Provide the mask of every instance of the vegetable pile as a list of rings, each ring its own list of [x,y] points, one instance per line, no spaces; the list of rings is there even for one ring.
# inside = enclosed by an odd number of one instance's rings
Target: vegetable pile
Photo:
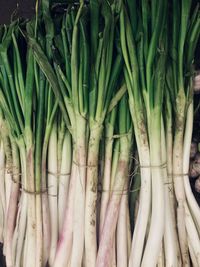
[[[7,267],[82,267],[123,267],[200,266],[200,209],[191,189],[189,176],[200,177],[200,163],[197,142],[191,143],[193,129],[194,107],[198,111],[199,105],[194,104],[193,91],[199,88],[199,76],[195,74],[194,57],[200,33],[200,11],[199,4],[191,0],[150,0],[92,0],[85,2],[65,1],[61,4],[52,1],[42,0],[40,5],[36,1],[36,16],[30,20],[16,19],[7,26],[0,26],[0,242],[2,242]],[[200,181],[198,177],[195,183],[196,192],[200,192]]]

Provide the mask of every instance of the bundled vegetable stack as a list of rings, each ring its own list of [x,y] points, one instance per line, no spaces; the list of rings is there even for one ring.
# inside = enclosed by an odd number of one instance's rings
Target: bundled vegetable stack
[[[138,1],[134,0],[95,0],[75,2],[71,1],[65,5],[66,9],[55,11],[57,5],[46,0],[42,0],[40,6],[36,2],[36,17],[29,21],[16,20],[9,25],[0,27],[0,173],[0,240],[4,245],[4,252],[7,267],[41,267],[45,266],[60,267],[87,267],[192,266],[200,266],[200,209],[190,188],[189,175],[193,173],[198,162],[196,150],[191,158],[195,157],[189,169],[193,121],[193,99],[194,55],[200,33],[200,14],[199,5],[189,0]],[[199,85],[196,77],[194,89]]]

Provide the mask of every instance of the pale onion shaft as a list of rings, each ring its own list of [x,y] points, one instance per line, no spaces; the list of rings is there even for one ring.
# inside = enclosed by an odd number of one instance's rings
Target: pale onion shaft
[[[160,252],[157,263],[157,265],[155,266],[160,267],[165,267],[166,266],[165,263],[165,259],[164,250],[163,243],[162,241]]]
[[[96,208],[97,192],[98,166],[99,144],[102,131],[102,126],[97,123],[93,127],[90,132],[90,138],[88,150],[87,173],[86,195],[85,218],[85,267],[95,267],[96,261],[97,250],[96,221]]]
[[[12,181],[11,182],[11,189],[9,202],[6,219],[6,261],[7,267],[11,267],[14,265],[14,261],[12,257],[12,243],[14,231],[16,223],[16,219],[17,211],[18,207],[17,206],[19,194],[20,173],[19,161],[19,157],[18,148],[17,148],[15,143],[13,142],[11,143],[12,147],[12,162],[13,166],[10,166],[10,170],[12,167],[12,172],[11,177]]]
[[[190,212],[188,206],[187,208],[187,204],[185,201],[184,205],[185,211],[185,220],[186,224],[187,236],[194,253],[194,255],[199,266],[200,266],[200,240],[199,235],[196,228]]]
[[[129,267],[140,267],[142,255],[143,250],[144,242],[146,235],[147,226],[149,215],[150,206],[151,186],[151,175],[150,168],[141,168],[141,186],[139,200],[139,204],[137,216],[135,224],[135,227],[133,235],[131,250],[131,252],[129,260]],[[140,159],[140,164],[144,166],[150,166],[149,150],[148,145],[141,146],[143,147],[138,148],[141,160]]]
[[[86,165],[87,164],[86,157],[86,128],[87,126],[85,118],[77,114],[76,119],[76,128],[75,155],[75,163],[77,167],[75,186],[74,201],[73,208],[74,212],[73,221],[73,240],[71,258],[71,267],[81,267],[82,263],[84,247],[84,239],[85,217],[85,195],[86,179],[86,175],[88,168]]]
[[[123,191],[127,180],[129,162],[129,158],[130,144],[126,137],[122,137],[120,143],[122,147],[121,147],[117,169],[113,189],[109,203],[107,211],[101,239],[97,256],[96,267],[109,267],[112,255],[112,246],[115,235],[116,230],[119,211],[120,207],[120,203],[122,195],[117,193]]]
[[[2,222],[1,228],[0,237],[1,242],[3,242],[4,236],[3,238],[4,232],[4,227],[5,221],[4,221],[6,210],[6,205],[5,188],[5,154],[3,145],[3,141],[1,139],[0,148],[0,194],[1,210],[2,214],[1,218]]]
[[[12,252],[13,250],[12,256],[16,267],[21,267],[22,263],[22,261],[26,262],[26,254],[23,255],[23,251],[25,244],[24,245],[24,240],[26,235],[27,227],[27,221],[28,201],[28,195],[25,193],[23,189],[22,190],[19,205],[17,219],[13,239]],[[27,168],[26,164],[26,160],[25,149],[22,142],[19,147],[20,148],[20,152],[21,172],[21,182],[24,188],[25,185],[26,187],[26,168]]]
[[[171,107],[170,105],[170,110],[168,110],[169,114],[169,118],[167,114],[167,116],[166,131],[165,129],[166,137],[166,150],[167,170],[167,186],[165,186],[165,188],[167,187],[168,189],[169,204],[167,198],[166,201],[166,208],[168,208],[170,212],[173,226],[173,231],[169,226],[167,230],[166,227],[165,228],[165,239],[166,237],[166,230],[170,231],[173,235],[174,241],[176,245],[174,252],[173,251],[174,248],[171,247],[171,244],[169,247],[172,254],[176,251],[177,266],[181,267],[182,263],[180,252],[180,248],[178,238],[176,218],[176,200],[174,191],[173,170],[173,136]],[[169,262],[167,259],[167,263]]]
[[[191,102],[188,108],[187,112],[186,123],[184,139],[183,150],[183,173],[186,174],[188,173],[189,167],[190,150],[191,144],[193,125],[193,102]],[[196,225],[199,235],[200,233],[200,208],[192,192],[190,184],[188,175],[184,175],[183,177],[185,193],[186,195],[188,205],[191,211],[191,214]]]
[[[188,247],[190,243],[190,245],[198,263],[200,266],[200,241],[199,237],[200,231],[200,222],[197,220],[200,220],[200,209],[191,191],[191,187],[190,187],[188,175],[184,175],[183,180],[184,178],[184,186],[187,200],[188,201],[184,203],[185,211],[185,215],[187,234],[189,242],[188,243]],[[187,112],[186,123],[184,139],[183,148],[183,173],[187,173],[189,168],[190,148],[192,136],[193,122],[193,102],[191,102],[188,108]]]
[[[145,248],[141,266],[144,267],[148,266],[149,267],[155,267],[160,251],[160,249],[164,233],[165,214],[164,191],[163,168],[166,168],[165,163],[166,162],[162,162],[161,155],[162,157],[161,138],[162,129],[161,120],[161,114],[160,117],[158,113],[156,107],[155,110],[152,110],[150,125],[150,132],[151,136],[150,141],[150,155],[151,161],[150,159],[151,168],[152,194],[152,209],[149,232]]]
[[[59,236],[59,240],[57,245],[56,256],[53,265],[53,267],[65,267],[70,261],[72,247],[73,231],[73,215],[74,217],[73,210],[74,199],[76,180],[77,166],[74,162],[75,158],[73,153],[73,158],[72,169],[70,178],[69,191],[68,195],[67,206],[65,212],[64,220],[62,230],[60,235]]]
[[[118,220],[117,225],[117,266],[120,267],[127,267],[128,265],[128,239],[127,241],[128,235],[128,230],[129,230],[127,226],[127,216],[128,208],[127,210],[128,202],[128,193],[129,193],[127,189],[128,185],[128,183],[126,182],[124,187],[124,191],[115,193],[120,194],[122,195],[120,205]]]
[[[174,208],[170,201],[170,194],[173,194],[172,187],[173,189],[172,176],[168,177],[167,170],[172,168],[170,167],[172,167],[171,161],[167,161],[170,156],[170,158],[172,157],[172,153],[170,153],[172,147],[171,144],[171,132],[169,132],[166,136],[164,129],[163,120],[162,118],[161,139],[161,148],[162,162],[166,163],[167,165],[163,170],[164,191],[165,205],[165,219],[164,240],[164,244],[162,245],[165,258],[165,266],[168,267],[177,267],[178,263],[178,252],[177,250],[178,246],[176,237],[175,224],[175,217],[173,217],[173,210]],[[167,151],[169,152],[169,156],[167,156]],[[167,143],[167,147],[166,149],[166,145]]]
[[[189,251],[192,263],[192,266],[195,267],[199,267],[199,265],[196,258],[193,248],[191,244],[191,241],[189,240],[188,239]]]
[[[61,233],[64,221],[64,214],[66,209],[67,203],[68,194],[69,186],[69,180],[71,171],[72,157],[72,151],[71,138],[69,132],[66,132],[65,134],[62,151],[61,167],[59,177],[59,186],[58,199],[59,227],[59,236]]]
[[[49,265],[52,266],[54,261],[56,252],[58,237],[58,208],[57,204],[58,190],[57,163],[57,129],[56,125],[54,125],[51,132],[49,141],[48,152],[48,194],[50,213],[51,237],[51,241],[49,257]]]
[[[183,161],[182,157],[183,153],[183,135],[182,131],[175,133],[174,147],[173,150],[173,176],[175,192],[176,197],[177,201],[177,218],[178,236],[180,244],[181,253],[183,266],[190,266],[188,252],[187,237],[185,225],[185,209],[184,211],[185,194],[183,180]]]
[[[34,180],[34,165],[33,150],[33,146],[31,146],[27,151],[26,159],[27,169],[27,178],[26,176],[28,186],[24,189],[29,191],[31,192],[26,192],[26,191],[23,193],[27,194],[28,203],[27,218],[27,230],[26,234],[27,238],[27,251],[24,256],[25,256],[25,266],[34,267],[36,267],[36,260],[35,258],[37,249],[36,244],[36,207],[35,194],[34,189],[35,191]]]
[[[101,201],[100,214],[100,218],[99,235],[99,239],[101,239],[101,235],[105,218],[106,214],[107,206],[109,201],[110,195],[110,187],[111,169],[112,159],[112,155],[113,137],[112,139],[113,131],[113,127],[108,124],[107,127],[107,134],[105,144],[105,156],[104,171],[102,185]]]

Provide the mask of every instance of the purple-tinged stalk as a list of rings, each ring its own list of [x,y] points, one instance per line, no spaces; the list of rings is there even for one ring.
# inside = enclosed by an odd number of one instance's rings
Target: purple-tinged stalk
[[[116,113],[116,109],[112,111],[111,116],[111,120],[110,122],[107,118],[105,129],[105,159],[103,176],[102,181],[101,203],[100,210],[100,216],[99,235],[99,242],[101,239],[101,235],[106,214],[107,208],[109,202],[111,186],[111,179],[112,156],[112,152],[114,137],[113,139],[114,129],[114,125]]]
[[[128,265],[129,254],[128,243],[128,232],[129,230],[127,217],[129,220],[127,213],[130,211],[127,209],[128,203],[128,197],[129,191],[128,182],[128,178],[127,176],[127,181],[124,186],[124,190],[122,192],[117,192],[117,194],[120,194],[121,193],[121,198],[119,212],[118,220],[117,225],[117,235],[116,239],[117,245],[117,253],[116,251],[117,257],[117,266],[122,267],[127,267]]]
[[[58,242],[55,260],[53,266],[60,266],[59,264],[65,263],[68,264],[70,263],[72,247],[73,235],[73,219],[74,213],[73,211],[74,199],[76,180],[77,165],[73,162],[72,163],[72,169],[70,178],[69,189],[68,197],[67,202],[63,224],[61,232],[59,236],[59,240]],[[73,160],[75,159],[73,155]],[[65,253],[62,252],[65,251]]]
[[[85,267],[94,267],[96,263],[97,251],[97,247],[99,228],[97,231],[97,194],[98,172],[98,167],[99,147],[101,136],[102,136],[103,126],[109,107],[111,101],[111,97],[117,98],[117,93],[116,89],[118,89],[117,83],[119,78],[122,65],[122,57],[118,50],[118,45],[117,40],[115,46],[115,1],[111,4],[105,1],[100,6],[98,1],[93,1],[90,8],[91,24],[91,66],[89,104],[89,141],[87,161],[87,174],[86,195],[85,218]],[[101,17],[104,22],[102,30],[101,28]],[[102,219],[101,216],[100,228],[103,226]],[[107,172],[110,172],[109,167],[108,168]],[[114,55],[114,49],[116,54]],[[117,103],[120,98],[116,101]]]
[[[12,257],[12,245],[14,230],[15,230],[16,220],[18,208],[19,191],[20,181],[21,176],[20,173],[20,167],[19,152],[16,144],[13,139],[11,142],[12,152],[12,171],[11,176],[12,180],[11,185],[11,189],[8,208],[7,212],[6,221],[6,243],[5,241],[6,247],[6,253],[5,251],[6,259],[6,266],[10,267],[14,266],[14,260]],[[11,165],[10,167],[7,169],[10,169]]]
[[[120,137],[120,143],[121,145],[119,153],[120,153],[117,170],[115,178],[115,181],[111,195],[108,206],[101,239],[97,256],[96,265],[97,267],[104,266],[109,266],[113,255],[112,251],[112,247],[116,229],[117,225],[118,216],[120,208],[120,203],[122,195],[125,189],[124,187],[126,183],[125,180],[127,179],[129,162],[130,156],[130,141],[128,137]]]
[[[118,150],[119,155],[118,162],[114,178],[113,185],[111,189],[111,193],[110,198],[107,209],[99,246],[96,262],[96,266],[100,267],[101,266],[109,267],[112,262],[113,250],[113,245],[115,247],[115,239],[119,238],[119,235],[115,237],[116,233],[118,218],[120,210],[120,203],[122,199],[123,193],[126,192],[128,181],[128,176],[130,157],[130,151],[132,143],[132,131],[128,113],[127,112],[127,103],[125,95],[120,102],[119,107],[119,152]],[[127,246],[127,235],[126,232],[124,237]],[[122,233],[120,233],[121,238],[123,238]],[[126,215],[124,218],[126,223]],[[128,265],[128,259],[126,259],[127,263]],[[126,265],[126,262],[123,263]]]

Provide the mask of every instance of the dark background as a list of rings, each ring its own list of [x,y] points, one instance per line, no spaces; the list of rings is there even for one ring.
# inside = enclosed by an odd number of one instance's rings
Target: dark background
[[[14,11],[16,10],[17,12],[17,17],[29,18],[29,17],[33,16],[35,8],[35,0],[17,0],[19,1],[13,0],[0,0],[0,24],[8,24],[10,21],[11,16]]]

